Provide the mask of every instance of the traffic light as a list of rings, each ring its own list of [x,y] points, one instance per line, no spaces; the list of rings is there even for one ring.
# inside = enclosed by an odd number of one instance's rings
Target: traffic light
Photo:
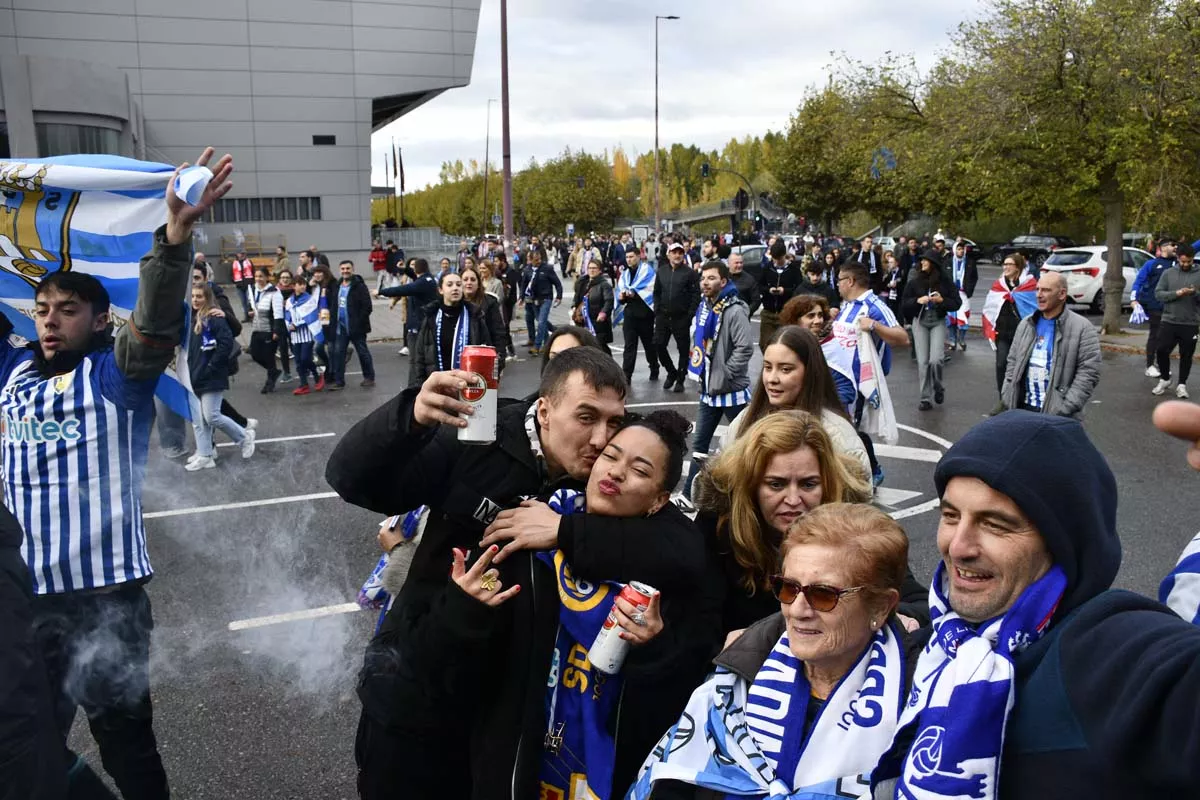
[[[701,167],[701,176],[706,179],[710,177],[711,171],[709,162],[702,162]]]

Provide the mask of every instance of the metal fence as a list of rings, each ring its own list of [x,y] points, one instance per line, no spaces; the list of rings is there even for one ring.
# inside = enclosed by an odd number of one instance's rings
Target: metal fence
[[[375,226],[371,228],[372,239],[383,242],[392,241],[405,251],[431,251],[440,250],[445,247],[445,239],[440,228],[436,227],[418,228],[388,228],[380,226]]]

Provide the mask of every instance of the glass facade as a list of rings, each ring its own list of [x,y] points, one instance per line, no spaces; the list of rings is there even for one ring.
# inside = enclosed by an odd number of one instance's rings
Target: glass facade
[[[120,133],[116,130],[101,127],[60,123],[35,123],[38,152],[40,157],[47,157],[74,154],[120,154]]]

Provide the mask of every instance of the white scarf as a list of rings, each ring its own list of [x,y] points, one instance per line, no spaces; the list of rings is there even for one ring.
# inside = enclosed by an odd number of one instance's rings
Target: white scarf
[[[871,796],[867,777],[892,740],[903,700],[904,654],[893,623],[878,631],[859,660],[830,695],[806,740],[803,735],[809,691],[802,664],[790,651],[785,631],[751,684],[735,674],[720,669],[694,692],[679,723],[667,732],[646,761],[629,796],[638,800],[649,797],[654,783],[661,780],[680,781],[736,796],[799,800],[833,797],[862,798]]]

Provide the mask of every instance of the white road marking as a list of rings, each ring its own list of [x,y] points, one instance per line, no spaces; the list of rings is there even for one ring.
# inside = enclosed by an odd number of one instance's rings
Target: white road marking
[[[876,487],[874,497],[875,501],[882,505],[893,507],[900,505],[902,503],[915,498],[921,496],[922,492],[897,489],[886,487]]]
[[[937,509],[940,505],[941,500],[936,498],[922,504],[908,508],[891,512],[888,512],[891,517],[897,520],[919,515]]]
[[[936,463],[941,460],[943,453],[939,450],[881,444],[875,444],[874,449],[877,457],[883,457]]]
[[[337,492],[324,492],[301,495],[296,495],[214,505],[176,509],[143,513],[143,519],[155,519],[221,511],[314,500],[329,499],[338,497]]]
[[[953,446],[953,442],[947,440],[941,437],[918,428],[902,424],[897,424],[898,428],[909,432],[927,439],[943,447],[948,449]]]
[[[237,631],[263,627],[288,622],[316,619],[323,617],[354,612],[363,610],[358,604],[352,602],[297,611],[265,616],[230,622],[227,627],[231,631]]]
[[[259,439],[256,439],[256,445],[281,442],[322,438],[335,437],[337,434],[333,432],[324,433]],[[240,447],[240,444],[233,442],[222,443],[217,445],[219,447]]]

